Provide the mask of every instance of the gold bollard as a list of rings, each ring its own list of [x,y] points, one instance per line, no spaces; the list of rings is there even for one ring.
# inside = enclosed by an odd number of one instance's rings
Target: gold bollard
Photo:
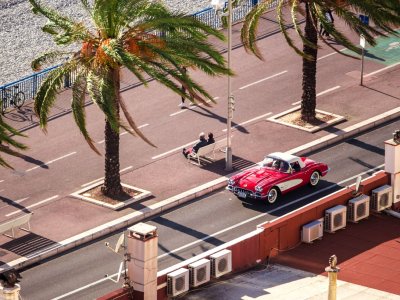
[[[337,259],[336,255],[332,255],[329,259],[329,266],[325,268],[325,271],[328,272],[329,283],[328,300],[336,300],[337,282],[337,275],[340,270],[340,269],[337,265]]]

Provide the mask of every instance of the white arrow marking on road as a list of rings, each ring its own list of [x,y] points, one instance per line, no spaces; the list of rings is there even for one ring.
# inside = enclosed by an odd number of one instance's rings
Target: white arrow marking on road
[[[336,86],[334,87],[333,87],[329,89],[323,91],[317,94],[316,97],[317,97],[330,92],[334,90],[338,89],[342,86]],[[298,101],[291,104],[294,105],[292,106],[297,105],[301,103],[301,101]]]
[[[305,199],[309,197],[330,189],[338,185],[340,185],[357,177],[378,170],[384,166],[384,163],[374,168],[358,174],[348,178],[336,184],[333,184],[320,190],[308,195],[271,210],[241,222],[233,226],[229,227],[203,238],[175,249],[167,253],[158,256],[158,260],[168,255],[179,251],[194,245],[198,243],[217,236],[228,231],[236,228],[240,226],[265,216],[283,208]],[[59,300],[67,297],[94,286],[102,283],[110,279],[110,278],[117,277],[119,273],[114,273],[116,274],[110,275],[106,278],[103,278],[99,280],[59,296],[52,300]]]
[[[146,124],[141,125],[137,128],[140,129],[149,125],[149,124],[146,123]],[[120,132],[120,136],[124,135],[128,133],[129,132],[125,131],[121,133]],[[103,140],[96,142],[99,144],[101,144],[105,142],[104,138]]]
[[[103,177],[96,179],[92,181],[81,185],[81,187],[89,186],[90,185],[99,181],[103,180],[105,178]],[[125,168],[120,170],[120,174],[121,173],[132,168],[133,168],[133,166],[129,166]]]
[[[57,161],[72,155],[76,154],[78,152],[72,152],[68,154],[58,158],[52,160],[46,163],[42,164],[38,166],[36,166],[25,171],[25,172],[29,172],[33,170],[37,169],[50,164]]]
[[[238,124],[234,126],[232,126],[232,129],[234,129],[240,126],[242,126],[254,121],[265,117],[272,114],[272,112],[269,112],[265,114],[254,118],[244,122]],[[226,129],[221,130],[224,132],[225,132],[228,130]]]
[[[286,70],[281,72],[270,76],[257,81],[244,86],[239,88],[239,90],[241,90],[249,87],[253,85],[257,84],[266,80],[271,79],[278,76],[283,74],[289,71]]]
[[[60,195],[56,195],[54,196],[53,196],[44,200],[38,202],[29,206],[26,206],[25,209],[29,209],[31,208],[47,202],[52,200],[58,197]],[[23,210],[19,210],[15,211],[5,215],[7,217],[21,212]]]

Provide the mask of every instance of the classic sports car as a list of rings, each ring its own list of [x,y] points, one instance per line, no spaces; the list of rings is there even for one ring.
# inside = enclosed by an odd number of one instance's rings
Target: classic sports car
[[[300,157],[280,152],[276,152],[266,156],[264,160],[257,166],[233,176],[228,181],[228,189],[240,198],[250,198],[267,200],[271,204],[275,202],[279,196],[307,184],[313,187],[317,185],[321,177],[326,175],[329,170],[328,166],[323,163],[316,162],[305,157]]]

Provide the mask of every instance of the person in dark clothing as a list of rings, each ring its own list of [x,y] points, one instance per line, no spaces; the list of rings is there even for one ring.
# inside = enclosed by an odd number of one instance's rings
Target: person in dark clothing
[[[213,133],[209,132],[208,134],[208,138],[207,143],[210,144],[215,143],[215,140],[213,136]]]
[[[184,107],[185,97],[183,96],[181,96],[181,103],[179,105],[180,107]],[[187,73],[187,69],[186,67],[182,67],[181,72],[183,73],[181,74],[185,74]],[[186,91],[186,89],[182,84],[181,90],[184,94]]]
[[[196,154],[200,148],[206,146],[208,143],[205,137],[205,136],[204,132],[203,132],[199,134],[199,140],[193,147],[188,149],[184,148],[183,149],[182,151],[184,156],[187,158],[189,154],[190,154],[193,150]]]
[[[330,9],[325,12],[325,17],[330,24],[331,22],[333,26],[334,20],[331,10]],[[324,25],[320,24],[320,29],[319,33],[322,35],[329,37],[329,34],[323,26]]]

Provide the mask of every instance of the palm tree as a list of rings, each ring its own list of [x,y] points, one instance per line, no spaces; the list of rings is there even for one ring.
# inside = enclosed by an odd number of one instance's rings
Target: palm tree
[[[87,27],[84,23],[74,21],[51,8],[40,5],[36,0],[29,0],[33,8],[33,12],[45,16],[49,21],[42,29],[46,32],[53,35],[55,43],[62,46],[80,43],[81,49],[71,54],[61,51],[45,53],[32,62],[33,69],[37,69],[44,63],[54,63],[55,59],[71,55],[68,61],[60,67],[49,73],[35,96],[35,112],[39,115],[41,127],[45,130],[50,107],[55,103],[57,91],[62,87],[63,77],[76,71],[76,79],[72,86],[72,112],[76,123],[88,144],[95,152],[99,153],[86,129],[84,100],[86,90],[93,101],[105,115],[105,180],[101,190],[106,196],[115,197],[123,193],[119,171],[119,129],[123,128],[133,135],[137,135],[149,144],[154,146],[138,129],[119,91],[121,67],[125,67],[147,86],[145,73],[150,76],[174,92],[195,102],[201,102],[210,107],[208,100],[215,102],[205,89],[194,81],[188,74],[182,71],[183,66],[197,69],[211,76],[218,76],[232,73],[227,67],[224,58],[207,40],[209,35],[224,40],[223,34],[189,16],[170,12],[159,1],[137,0],[94,0],[92,4],[85,0],[80,1],[90,17],[91,26]],[[124,115],[127,123],[120,120],[120,108]],[[182,86],[186,87],[184,92]]]
[[[0,153],[4,153],[10,155],[18,157],[23,156],[18,152],[10,148],[12,147],[18,150],[23,150],[27,149],[27,146],[19,142],[12,138],[12,136],[21,136],[25,137],[25,136],[9,125],[4,122],[0,115]],[[14,168],[10,165],[0,156],[0,166],[5,167],[12,169]],[[0,105],[2,105],[1,100]]]
[[[328,34],[332,36],[338,43],[359,54],[361,50],[354,44],[340,31],[336,28],[326,15],[326,11],[332,10],[351,30],[364,35],[366,41],[372,46],[376,44],[374,36],[378,35],[397,34],[394,28],[400,24],[400,2],[396,0],[362,1],[330,0],[261,0],[246,16],[241,32],[241,38],[246,50],[251,52],[261,59],[264,59],[256,44],[256,33],[259,19],[269,8],[272,2],[277,1],[277,19],[281,30],[289,46],[303,58],[303,72],[302,85],[303,91],[301,105],[301,118],[307,122],[315,120],[316,96],[316,77],[318,38],[330,48],[342,55],[349,56],[340,51],[318,32],[318,24],[324,27]],[[294,28],[303,45],[303,50],[299,49],[289,35],[287,23],[284,18],[283,9],[286,6],[290,8],[290,23],[294,23]],[[364,24],[358,17],[359,13],[368,15],[374,26]],[[305,19],[304,33],[298,23],[298,15],[303,15]]]

